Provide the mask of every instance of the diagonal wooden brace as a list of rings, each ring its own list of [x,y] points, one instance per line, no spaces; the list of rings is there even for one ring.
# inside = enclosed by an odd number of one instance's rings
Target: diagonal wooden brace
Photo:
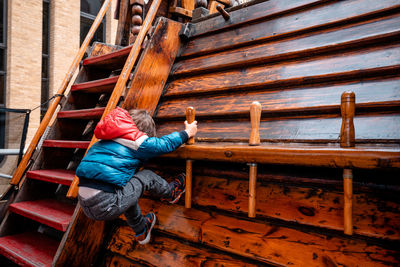
[[[342,94],[341,99],[341,111],[342,121],[340,137],[340,146],[344,148],[349,148],[355,146],[355,132],[353,119],[355,114],[355,96],[354,92],[347,91]],[[352,201],[353,189],[352,191],[353,174],[352,170],[346,168],[343,172],[344,194],[344,233],[349,235],[353,234],[352,207]]]
[[[260,145],[260,141],[259,130],[261,115],[261,104],[255,101],[251,104],[250,111],[251,133],[250,131],[249,146],[256,146]],[[249,205],[248,216],[252,218],[256,217],[256,194],[257,172],[257,163],[249,163]]]
[[[191,208],[192,187],[192,165],[193,161],[189,159],[187,160],[186,161],[186,182],[185,203],[185,207],[187,208]],[[189,124],[193,122],[195,119],[195,109],[192,107],[188,107],[186,110],[186,120]],[[192,137],[188,140],[187,145],[195,144],[193,143],[195,142],[194,137]]]

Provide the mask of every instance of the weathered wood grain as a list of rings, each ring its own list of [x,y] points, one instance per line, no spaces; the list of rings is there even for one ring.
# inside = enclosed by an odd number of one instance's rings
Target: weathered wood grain
[[[400,32],[399,28],[400,22],[400,16],[397,14],[385,18],[381,18],[343,26],[314,32],[302,35],[297,35],[289,39],[280,40],[267,42],[263,44],[244,47],[209,55],[182,60],[174,64],[171,72],[174,76],[191,75],[203,72],[213,72],[218,70],[253,64],[257,64],[285,60],[297,57],[303,57],[320,53],[324,53],[341,49],[354,47],[374,43],[384,43],[388,39],[399,38]]]
[[[224,116],[247,115],[249,106],[254,101],[258,101],[262,105],[264,113],[285,111],[288,112],[292,111],[317,110],[337,109],[340,102],[340,97],[341,93],[347,90],[353,91],[357,96],[357,108],[368,106],[369,107],[398,104],[400,100],[400,78],[395,78],[383,79],[381,77],[370,80],[365,79],[347,82],[340,82],[295,87],[276,88],[254,91],[249,90],[229,94],[198,97],[175,98],[166,99],[160,103],[157,114],[157,119],[164,119],[162,120],[182,118],[187,106],[192,106],[196,108],[197,117]],[[214,107],[210,110],[210,103]],[[376,94],[378,88],[380,94]]]
[[[366,48],[359,51],[341,53],[340,55],[321,56],[316,58],[310,58],[287,62],[283,63],[269,64],[253,67],[244,67],[240,69],[213,73],[194,77],[177,79],[168,84],[165,96],[218,92],[227,91],[248,90],[248,88],[262,88],[274,84],[283,84],[289,82],[300,84],[306,82],[316,81],[320,82],[333,79],[337,80],[341,80],[352,77],[364,77],[373,73],[385,71],[398,73],[400,70],[400,44],[394,44],[373,48]]]
[[[118,255],[107,255],[105,261],[105,266],[122,267],[145,267],[149,265],[141,264],[138,262],[134,262],[123,257],[117,254]]]
[[[297,142],[320,143],[332,142],[336,144],[339,140],[341,121],[340,115],[308,116],[303,115],[298,117],[276,118],[267,118],[268,114],[262,116],[260,127],[260,134],[261,142]],[[400,138],[400,114],[372,114],[355,116],[356,143],[379,142],[386,142],[397,143]],[[197,141],[216,142],[220,141],[229,142],[247,142],[250,131],[250,123],[248,119],[230,121],[226,120],[202,120],[198,119],[199,125],[198,132],[195,138]],[[182,126],[182,122],[172,121],[171,122],[159,123],[157,132],[160,136],[175,131],[179,131]]]
[[[251,22],[276,16],[302,9],[306,9],[328,1],[304,0],[298,0],[294,1],[288,0],[271,0],[269,1],[263,1],[255,5],[235,11],[231,12],[231,20],[227,21],[223,18],[219,16],[214,17],[202,22],[195,23],[191,32],[191,36],[193,37],[207,33],[209,34],[217,30],[226,29],[245,24],[251,23]]]
[[[261,266],[257,264],[252,264],[237,258],[233,258],[230,256],[208,248],[192,246],[167,237],[160,236],[155,233],[151,236],[153,237],[151,243],[145,246],[141,246],[136,243],[132,229],[127,226],[118,228],[107,248],[113,252],[125,256],[133,261],[154,266],[237,266]]]
[[[360,168],[364,169],[387,168],[400,168],[400,150],[398,146],[391,148],[382,148],[374,146],[370,147],[344,149],[326,145],[318,146],[272,145],[271,144],[252,147],[247,145],[220,143],[197,143],[193,145],[181,147],[175,151],[164,156],[174,158],[199,160],[222,161],[248,163],[281,164],[298,165],[316,167],[347,168]]]
[[[259,177],[256,189],[257,193],[257,216],[269,217],[330,229],[343,230],[343,192],[326,188],[274,183],[263,180]],[[385,239],[400,240],[400,199],[383,199],[377,194],[361,192],[355,192],[353,196],[353,206],[354,230],[356,234]],[[209,207],[213,207],[231,212],[247,214],[248,210],[248,180],[231,180],[229,176],[219,178],[211,176],[195,175],[193,181],[193,204]]]
[[[134,77],[131,83],[131,88],[126,97],[123,107],[127,109],[145,109],[152,115],[157,105],[171,68],[177,54],[180,45],[180,41],[178,34],[183,24],[162,18],[159,23],[151,40],[139,62],[137,67],[134,72]]]
[[[353,240],[342,237],[334,237],[291,229],[286,227],[273,225],[266,222],[250,221],[191,209],[187,210],[180,206],[164,205],[148,199],[141,199],[140,204],[145,212],[152,210],[156,212],[159,220],[158,229],[180,237],[184,238],[187,225],[191,225],[191,229],[196,230],[200,238],[199,242],[235,254],[269,263],[285,265],[304,266],[304,262],[309,266],[332,266],[339,265],[380,266],[398,264],[399,252],[387,249],[358,240]]]
[[[217,51],[221,51],[238,46],[270,39],[274,39],[312,31],[318,29],[331,27],[363,19],[367,19],[371,17],[386,13],[390,10],[395,10],[399,8],[400,4],[395,0],[378,1],[372,0],[351,0],[349,1],[337,1],[329,2],[324,5],[319,5],[312,9],[302,9],[297,12],[291,12],[286,15],[253,23],[227,30],[214,33],[211,35],[200,36],[189,41],[185,49],[181,55],[185,57],[208,53]],[[257,4],[252,7],[256,8]]]

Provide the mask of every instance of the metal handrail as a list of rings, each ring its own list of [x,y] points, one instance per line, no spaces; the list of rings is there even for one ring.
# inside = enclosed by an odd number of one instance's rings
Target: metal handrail
[[[17,168],[9,184],[18,185],[27,167],[29,161],[36,147],[47,127],[56,110],[59,103],[72,78],[82,59],[89,44],[102,21],[104,16],[110,5],[111,0],[105,0],[100,10],[87,35],[72,63],[60,87],[57,92],[56,96],[49,107],[44,117],[41,122],[39,127],[32,140],[25,154]]]
[[[119,100],[121,95],[124,90],[130,74],[134,65],[137,60],[143,42],[146,35],[152,24],[162,0],[154,0],[151,5],[140,31],[132,47],[129,55],[122,70],[118,80],[114,88],[111,96],[105,109],[101,119],[102,119],[111,111],[117,106]],[[75,198],[78,193],[78,188],[79,178],[75,176],[67,194],[67,197],[71,198]],[[89,149],[98,139],[94,136],[93,136],[88,148]]]

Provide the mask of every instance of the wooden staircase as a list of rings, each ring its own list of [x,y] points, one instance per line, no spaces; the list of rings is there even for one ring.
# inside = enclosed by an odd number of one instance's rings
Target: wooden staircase
[[[133,46],[119,48],[114,46],[99,43],[95,43],[90,51],[113,51],[106,54],[89,55],[83,62],[78,75],[68,95],[62,100],[61,107],[54,122],[44,136],[32,158],[33,162],[20,184],[19,190],[9,202],[8,210],[0,227],[0,254],[21,266],[49,266],[57,263],[57,250],[62,251],[66,233],[75,213],[79,213],[79,208],[75,211],[77,199],[69,199],[65,197],[75,177],[75,170],[89,145],[96,125],[105,111],[115,87],[119,79],[119,74],[125,65],[127,60],[133,60],[129,56]],[[141,78],[141,86],[147,87],[148,80],[143,76],[143,65],[145,69],[149,59],[154,60],[154,52],[160,59],[152,63],[157,70],[161,65],[165,70],[158,73],[160,79],[166,79],[175,57],[179,46],[179,40],[178,33],[181,28],[181,24],[161,17],[155,24],[153,38],[149,34],[148,46],[143,50],[132,75],[128,79],[127,88],[124,93],[128,93],[131,86],[139,91],[133,77],[137,73]],[[125,98],[123,94],[115,105],[121,105]],[[85,262],[80,260],[79,266]]]

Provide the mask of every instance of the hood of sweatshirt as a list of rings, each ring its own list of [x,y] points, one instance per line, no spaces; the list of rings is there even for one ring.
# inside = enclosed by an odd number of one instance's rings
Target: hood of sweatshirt
[[[139,130],[129,114],[127,110],[118,107],[113,110],[98,123],[95,129],[94,133],[96,138],[104,140],[113,140],[115,139],[120,140],[131,141],[135,141],[142,137],[147,136],[147,135]]]

